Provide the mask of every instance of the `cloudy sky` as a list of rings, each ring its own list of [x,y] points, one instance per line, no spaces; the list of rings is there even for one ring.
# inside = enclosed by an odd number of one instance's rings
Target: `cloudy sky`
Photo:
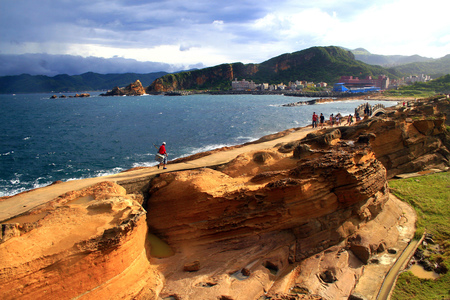
[[[374,54],[395,55],[418,55],[437,58],[450,54],[450,32],[448,22],[448,0],[375,0],[371,1],[351,0],[277,0],[241,0],[237,1],[229,0],[157,0],[0,0],[0,76],[26,71],[48,75],[60,72],[73,73],[91,71],[102,73],[113,70],[137,72],[173,71],[192,68],[198,68],[233,62],[259,63],[284,53],[293,52],[316,46],[340,46],[352,49],[362,47]]]

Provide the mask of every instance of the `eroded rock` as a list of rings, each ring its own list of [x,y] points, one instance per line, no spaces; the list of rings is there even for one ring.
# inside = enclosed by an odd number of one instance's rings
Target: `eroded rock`
[[[150,265],[146,252],[146,237],[147,231],[145,210],[130,197],[126,195],[123,188],[110,182],[104,182],[83,190],[68,193],[50,202],[19,218],[14,218],[6,222],[2,227],[31,227],[31,230],[19,230],[16,234],[5,237],[0,245],[0,278],[2,285],[0,292],[0,299],[64,299],[82,296],[88,298],[107,298],[114,293],[118,299],[143,294],[156,296],[158,287],[161,283],[154,267]]]

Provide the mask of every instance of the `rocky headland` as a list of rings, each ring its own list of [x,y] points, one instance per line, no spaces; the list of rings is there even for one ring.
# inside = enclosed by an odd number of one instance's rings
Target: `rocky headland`
[[[450,107],[448,98],[436,98],[393,109],[381,116],[365,119],[353,126],[331,127],[318,131],[307,128],[290,130],[247,145],[202,154],[169,164],[169,171],[160,172],[153,168],[130,170],[127,174],[139,174],[128,180],[119,180],[112,176],[90,181],[87,187],[68,191],[20,215],[1,221],[0,252],[0,298],[5,299],[192,299],[375,299],[384,276],[413,236],[415,216],[411,208],[390,195],[387,180],[400,174],[438,169],[448,170],[450,163],[450,143],[446,115]],[[218,156],[232,155],[237,148],[242,151],[225,161],[199,168],[197,161],[213,161]],[[19,195],[1,201],[4,205],[19,200]],[[64,182],[47,187],[47,191],[64,187]],[[187,164],[183,171],[176,166]]]

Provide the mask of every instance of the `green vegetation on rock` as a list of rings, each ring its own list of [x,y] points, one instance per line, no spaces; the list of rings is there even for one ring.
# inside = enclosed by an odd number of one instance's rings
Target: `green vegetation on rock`
[[[450,172],[445,172],[424,176],[390,181],[389,185],[393,193],[402,200],[410,204],[415,210],[418,216],[417,225],[416,238],[419,238],[425,231],[432,234],[442,253],[431,254],[430,261],[443,264],[450,270]],[[394,291],[392,295],[391,299],[448,299],[450,295],[450,272],[443,274],[436,280],[418,278],[408,271],[400,274]]]

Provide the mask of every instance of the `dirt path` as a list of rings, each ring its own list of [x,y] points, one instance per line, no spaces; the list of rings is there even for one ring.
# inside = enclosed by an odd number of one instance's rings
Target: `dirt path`
[[[280,138],[264,142],[237,147],[226,151],[217,152],[194,160],[173,164],[169,164],[167,170],[157,169],[157,167],[143,168],[106,176],[69,181],[48,186],[22,193],[6,199],[0,202],[0,222],[21,214],[26,212],[40,205],[52,200],[65,193],[71,191],[79,190],[103,181],[109,181],[118,182],[140,178],[151,177],[159,173],[215,166],[229,162],[239,155],[246,152],[272,148],[279,143],[284,143],[299,140],[306,136],[310,132],[317,130],[310,127],[306,127],[299,130],[294,130],[290,133]]]

